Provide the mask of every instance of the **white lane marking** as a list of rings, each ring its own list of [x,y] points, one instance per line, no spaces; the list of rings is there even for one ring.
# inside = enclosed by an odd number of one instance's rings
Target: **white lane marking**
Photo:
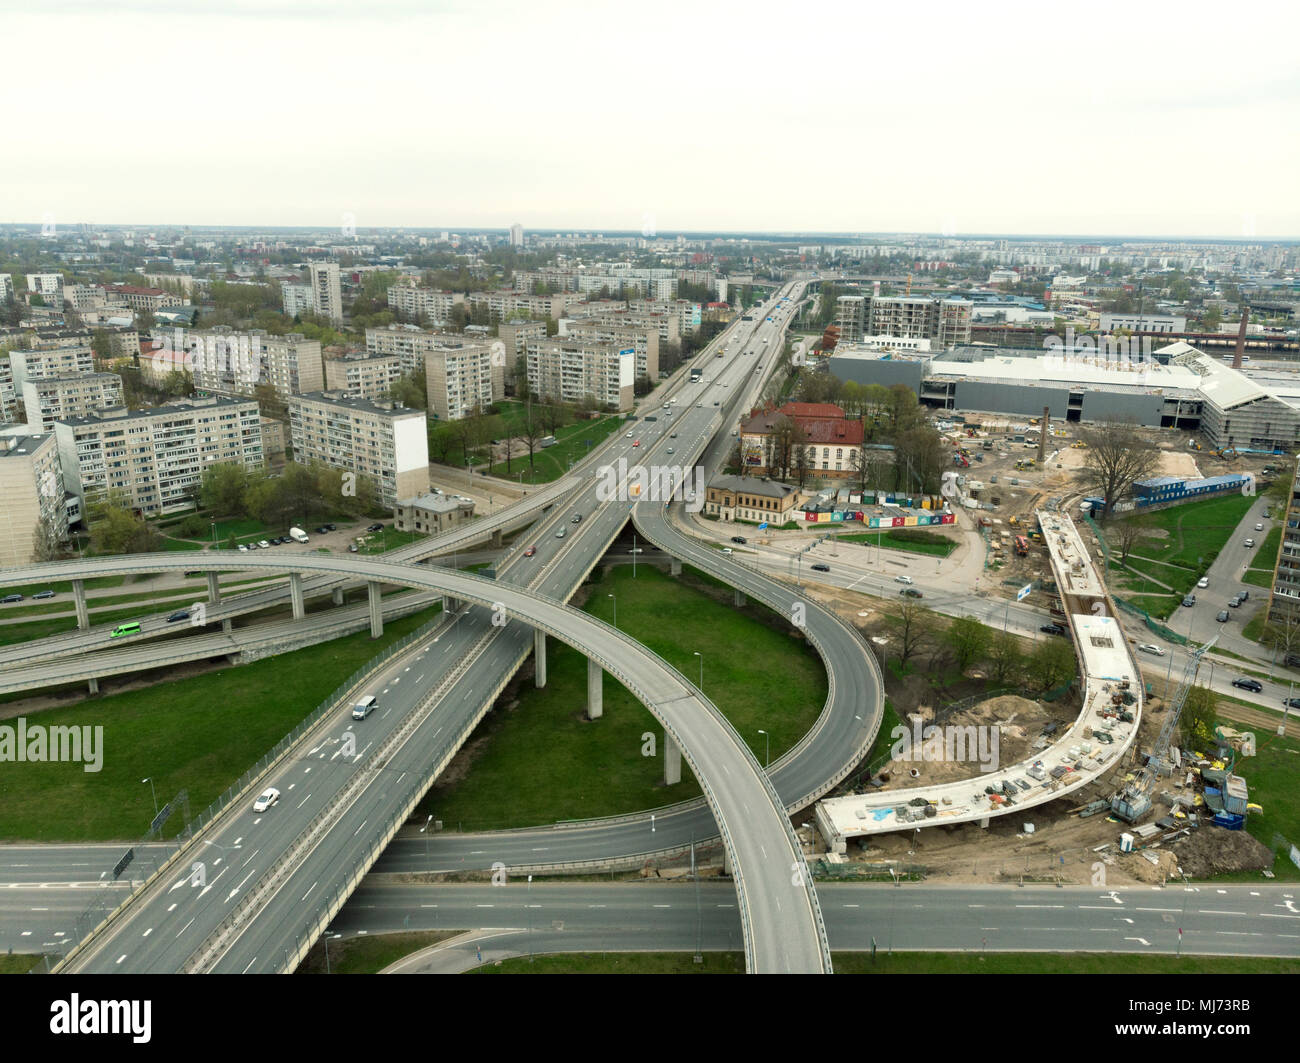
[[[125,959],[127,954],[123,954],[115,961],[115,965],[120,965]]]
[[[192,925],[195,920],[193,918],[177,933],[176,938],[178,938],[183,935],[188,928]]]
[[[297,807],[302,808],[305,803],[309,800],[312,794],[309,791],[307,794]]]
[[[300,900],[305,901],[306,899],[315,888],[318,882],[313,882],[312,886],[308,890],[302,897]]]
[[[153,931],[152,927],[145,931],[142,935],[143,938],[147,938]]]
[[[256,961],[256,956],[247,966],[241,973],[247,973],[251,968]]]
[[[1199,914],[1231,915],[1236,916],[1244,916],[1248,913],[1242,912],[1214,910],[1200,910]]]

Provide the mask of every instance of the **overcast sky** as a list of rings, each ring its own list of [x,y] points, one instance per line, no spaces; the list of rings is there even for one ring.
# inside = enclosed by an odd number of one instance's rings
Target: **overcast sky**
[[[516,221],[531,229],[1160,234],[1274,238],[1300,237],[1300,5],[1293,3],[998,3],[768,3],[680,2],[329,0],[0,0],[9,89],[0,188],[0,221],[333,225],[351,213],[359,226],[505,227]]]

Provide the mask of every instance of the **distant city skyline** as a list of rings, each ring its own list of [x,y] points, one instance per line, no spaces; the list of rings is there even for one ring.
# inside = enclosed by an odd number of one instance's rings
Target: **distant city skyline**
[[[356,9],[335,0],[196,0],[179,7],[156,0],[124,0],[110,8],[84,0],[52,0],[5,13],[10,40],[58,43],[57,77],[42,46],[11,50],[11,82],[40,86],[41,121],[23,127],[20,164],[7,167],[0,221],[258,227],[400,227],[556,231],[940,234],[1259,240],[1300,239],[1300,202],[1292,191],[1300,163],[1300,73],[1294,57],[1300,10],[1248,1],[1232,8],[1231,23],[1252,33],[1225,32],[1223,8],[1099,3],[1077,17],[1030,4],[916,10],[834,3],[792,15],[787,5],[703,6],[665,0],[651,14],[578,0],[478,4],[380,0]]]

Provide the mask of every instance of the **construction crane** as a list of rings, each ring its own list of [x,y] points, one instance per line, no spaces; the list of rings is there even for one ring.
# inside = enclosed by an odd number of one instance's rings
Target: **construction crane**
[[[907,276],[905,295],[910,296],[912,286],[913,274],[909,272]]]
[[[1194,682],[1202,659],[1218,639],[1217,634],[1212,640],[1190,654],[1180,686],[1175,695],[1164,723],[1146,764],[1132,781],[1126,784],[1110,801],[1111,812],[1126,822],[1134,823],[1151,808],[1151,792],[1164,767],[1169,748],[1183,708]]]

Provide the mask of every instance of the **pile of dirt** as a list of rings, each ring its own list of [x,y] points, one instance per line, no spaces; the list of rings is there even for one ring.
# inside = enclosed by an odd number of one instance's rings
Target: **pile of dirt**
[[[1160,884],[1177,877],[1178,859],[1171,851],[1164,849],[1156,849],[1138,853],[1121,854],[1118,859],[1119,868],[1136,881],[1153,884]]]
[[[1213,826],[1206,826],[1175,842],[1171,847],[1184,874],[1190,878],[1207,878],[1221,873],[1246,870],[1260,870],[1271,867],[1274,859],[1272,851],[1245,831],[1231,831]]]

